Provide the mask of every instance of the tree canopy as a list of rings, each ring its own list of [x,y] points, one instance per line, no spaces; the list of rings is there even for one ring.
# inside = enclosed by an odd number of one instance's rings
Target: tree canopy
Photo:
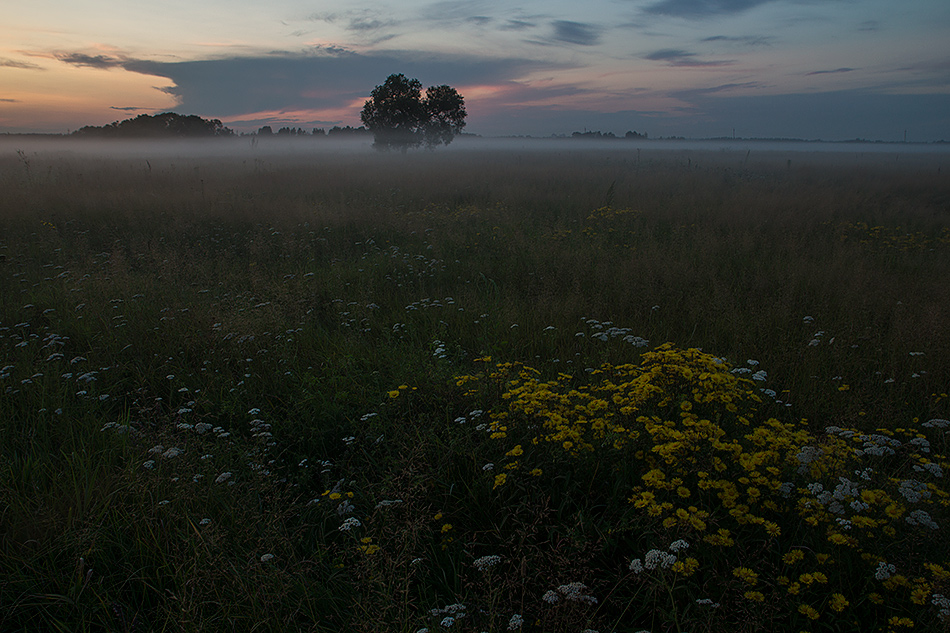
[[[234,133],[217,119],[204,119],[195,115],[182,115],[172,112],[166,112],[154,116],[145,114],[129,119],[99,127],[95,126],[86,126],[73,133],[78,136],[116,138],[208,137],[223,136],[230,136]]]
[[[443,144],[448,145],[456,135],[460,133],[465,124],[466,111],[463,97],[453,88],[447,85],[429,87],[423,96],[420,80],[407,78],[402,74],[393,74],[371,92],[371,98],[365,102],[361,115],[362,122],[374,135],[374,147],[381,150],[394,149],[406,150],[410,147],[417,147],[423,144],[430,148]]]

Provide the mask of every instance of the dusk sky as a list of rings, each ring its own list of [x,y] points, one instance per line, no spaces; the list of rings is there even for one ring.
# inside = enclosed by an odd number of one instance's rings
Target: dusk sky
[[[311,128],[360,124],[359,111],[371,90],[393,72],[418,78],[424,86],[450,84],[466,98],[469,132],[486,136],[567,134],[587,129],[622,134],[630,129],[654,136],[718,137],[723,136],[890,140],[950,140],[950,0],[525,0],[521,2],[392,0],[383,3],[358,0],[164,0],[34,0],[5,3],[0,24],[0,132],[61,132],[167,110],[219,119],[236,131],[253,131],[263,125]]]

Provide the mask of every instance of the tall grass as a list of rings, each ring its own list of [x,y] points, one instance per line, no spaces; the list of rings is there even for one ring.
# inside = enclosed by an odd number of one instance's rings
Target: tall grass
[[[488,378],[498,363],[522,363],[557,389],[601,389],[598,379],[668,341],[677,349],[698,348],[732,366],[762,370],[748,416],[796,425],[800,445],[838,446],[826,427],[929,435],[934,452],[886,467],[897,478],[921,458],[950,469],[929,419],[946,419],[950,364],[950,184],[930,165],[828,164],[828,158],[751,161],[744,155],[521,150],[504,153],[457,151],[392,156],[360,153],[106,158],[48,151],[0,156],[0,472],[0,630],[322,630],[411,631],[450,625],[461,630],[740,630],[864,630],[945,625],[938,598],[949,577],[920,565],[948,565],[947,558],[904,522],[894,541],[905,552],[888,557],[861,541],[828,577],[852,580],[866,606],[840,586],[815,593],[801,611],[791,603],[776,549],[808,542],[806,516],[791,506],[778,520],[786,540],[747,535],[734,554],[710,554],[692,574],[643,580],[627,566],[668,534],[633,498],[653,464],[649,445],[531,453],[545,474],[496,480],[518,433],[528,442],[538,421],[514,406],[513,384]],[[879,561],[901,564],[907,588],[868,590]],[[934,520],[947,518],[945,484],[932,481]],[[719,611],[699,608],[718,586],[724,586]],[[765,609],[730,585],[770,595]],[[758,573],[759,586],[730,571],[731,564]],[[488,437],[507,418],[511,443]],[[546,401],[527,406],[547,420],[556,410]],[[643,402],[641,414],[671,416],[660,404]],[[730,413],[710,408],[707,419],[721,425]],[[715,518],[722,509],[713,497],[704,508]],[[794,450],[782,467],[796,478]],[[701,535],[682,533],[696,552]]]

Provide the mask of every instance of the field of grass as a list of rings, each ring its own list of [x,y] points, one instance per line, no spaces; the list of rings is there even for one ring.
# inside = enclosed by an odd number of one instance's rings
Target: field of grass
[[[941,631],[950,628],[948,401],[950,386],[950,183],[939,157],[873,157],[580,149],[564,143],[549,151],[476,149],[380,156],[367,151],[269,152],[237,145],[218,156],[141,150],[113,156],[4,147],[0,160],[0,631],[408,631]]]

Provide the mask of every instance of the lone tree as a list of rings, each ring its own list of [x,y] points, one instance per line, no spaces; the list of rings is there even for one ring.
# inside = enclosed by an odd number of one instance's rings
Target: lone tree
[[[393,74],[388,77],[384,83],[373,90],[371,99],[365,102],[361,115],[362,122],[374,135],[374,147],[381,150],[398,149],[405,151],[410,147],[418,147],[424,143],[429,149],[441,144],[448,145],[464,126],[466,114],[463,97],[453,88],[447,85],[429,87],[423,97],[418,79],[408,79],[402,74]]]

